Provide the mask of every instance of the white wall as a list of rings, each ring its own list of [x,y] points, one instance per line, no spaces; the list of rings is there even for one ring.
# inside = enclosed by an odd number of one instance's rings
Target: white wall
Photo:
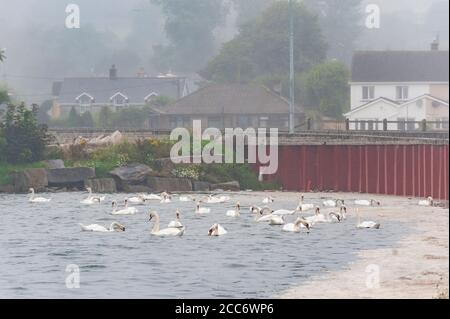
[[[362,95],[362,88],[365,86],[375,86],[375,94],[374,99],[382,97],[394,100],[396,100],[396,90],[397,86],[409,86],[409,100],[413,99],[419,96],[426,94],[430,94],[430,85],[426,84],[419,84],[397,83],[388,84],[370,83],[360,83],[356,84],[351,84],[351,108],[352,110],[362,105],[367,103],[367,101],[364,101]]]

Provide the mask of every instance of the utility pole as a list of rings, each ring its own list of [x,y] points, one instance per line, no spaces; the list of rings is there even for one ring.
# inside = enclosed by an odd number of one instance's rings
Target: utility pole
[[[294,0],[289,0],[290,22],[290,105],[289,128],[289,133],[292,134],[295,132],[295,106],[294,108],[295,102],[295,80],[294,75],[295,71],[294,64],[294,19],[293,6]]]

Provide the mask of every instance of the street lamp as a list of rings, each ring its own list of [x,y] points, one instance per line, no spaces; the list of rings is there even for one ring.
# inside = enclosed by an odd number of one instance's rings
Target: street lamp
[[[293,6],[294,0],[289,0],[290,22],[290,104],[289,127],[289,133],[292,134],[295,132],[295,80],[294,75],[295,71],[294,64],[294,19]]]

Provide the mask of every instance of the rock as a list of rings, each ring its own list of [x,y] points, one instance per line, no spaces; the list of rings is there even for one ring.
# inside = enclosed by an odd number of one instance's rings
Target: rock
[[[95,177],[95,169],[91,168],[85,168],[81,167],[79,168],[71,168],[55,169],[51,169],[47,170],[48,182],[49,187],[62,187],[84,189],[84,181]]]
[[[116,183],[114,179],[112,178],[94,178],[92,179],[87,179],[84,184],[85,188],[90,187],[94,193],[116,193],[117,191]]]
[[[165,191],[170,192],[188,192],[192,191],[192,184],[191,180],[187,179],[177,178],[169,178],[151,177],[147,177],[147,186],[150,187],[153,192],[161,192]]]
[[[125,185],[123,189],[123,192],[128,193],[151,193],[152,191],[153,190],[149,187],[144,185]]]
[[[118,183],[118,187],[122,189],[127,185],[136,185],[141,184],[145,182],[147,177],[152,171],[152,169],[146,165],[142,164],[134,164],[126,166],[117,168],[109,173],[115,178]]]
[[[48,178],[46,169],[29,169],[22,172],[13,173],[12,175],[14,188],[14,192],[19,193],[27,193],[29,190],[29,188],[34,188],[36,192],[40,192],[45,190],[48,185]]]
[[[49,160],[45,161],[46,166],[47,164],[48,169],[60,169],[65,168],[65,165],[63,160],[59,159],[57,160]]]
[[[198,181],[193,181],[192,183],[193,187],[193,191],[200,192],[209,191],[210,189],[210,183],[206,182]]]
[[[211,188],[213,190],[222,189],[220,190],[233,191],[238,191],[240,190],[240,186],[239,182],[235,181],[230,181],[232,182],[221,183],[212,185]]]
[[[0,193],[6,193],[10,194],[14,193],[14,186],[12,185],[0,185]]]
[[[154,165],[156,171],[158,171],[158,174],[165,177],[171,177],[173,176],[173,172],[175,168],[175,165],[170,158],[168,159],[157,159],[153,161],[153,165]]]

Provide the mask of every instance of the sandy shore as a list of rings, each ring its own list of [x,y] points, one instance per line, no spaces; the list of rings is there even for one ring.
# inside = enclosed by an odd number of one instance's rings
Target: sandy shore
[[[401,299],[405,298],[420,299],[436,298],[442,292],[448,296],[449,280],[449,209],[417,206],[418,199],[384,196],[369,196],[381,201],[384,206],[377,208],[364,208],[364,220],[373,220],[384,224],[395,220],[407,223],[414,230],[390,249],[370,250],[360,252],[358,260],[339,271],[326,273],[312,278],[310,282],[293,288],[277,297],[287,299],[322,298],[341,299],[352,298]],[[333,196],[347,198],[364,198],[359,194],[322,194],[326,196]]]

